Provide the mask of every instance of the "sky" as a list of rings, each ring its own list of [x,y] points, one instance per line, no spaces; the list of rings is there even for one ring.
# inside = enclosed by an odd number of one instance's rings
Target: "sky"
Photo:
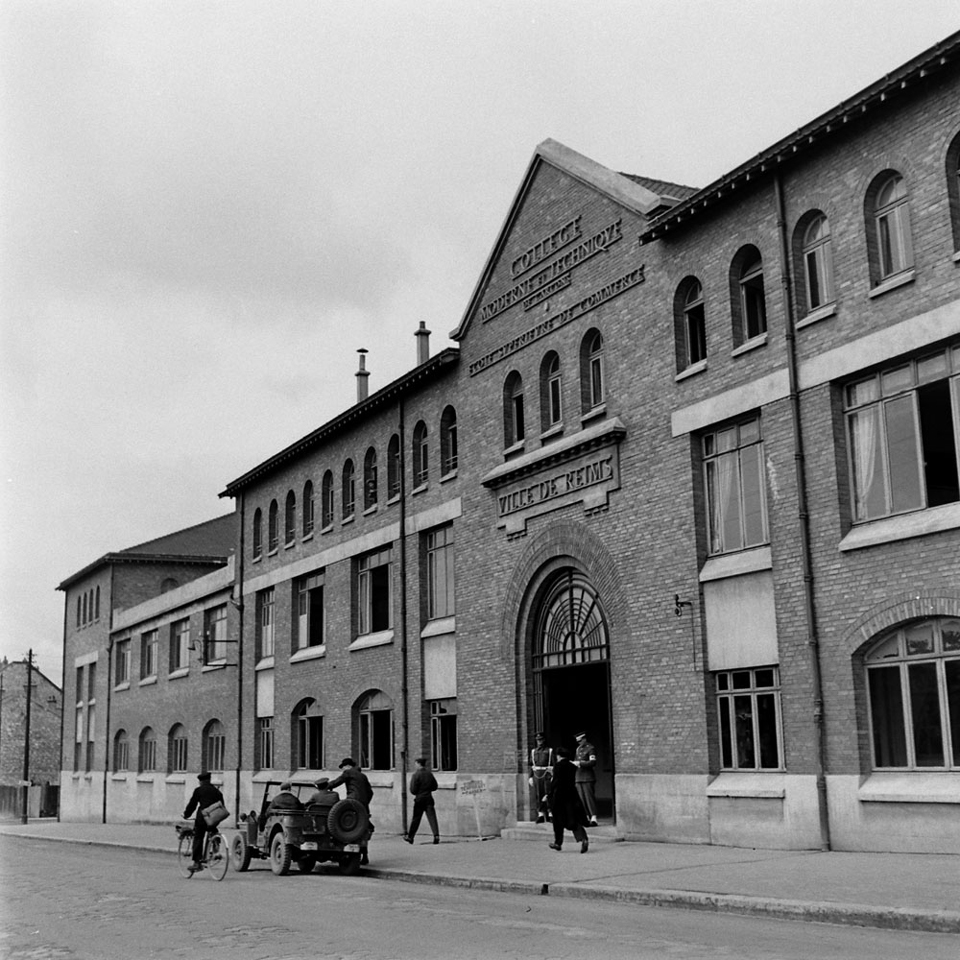
[[[43,673],[61,683],[63,598],[56,585],[98,557],[221,515],[234,507],[218,495],[230,481],[355,403],[356,349],[366,347],[372,393],[416,365],[415,328],[425,320],[433,353],[449,345],[537,144],[550,137],[609,168],[702,187],[957,30],[960,14],[956,0],[662,0],[229,0],[0,0],[0,643],[0,657],[23,659],[31,648]]]

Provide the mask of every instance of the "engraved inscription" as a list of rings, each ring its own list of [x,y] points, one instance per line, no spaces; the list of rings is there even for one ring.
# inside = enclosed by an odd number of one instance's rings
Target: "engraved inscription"
[[[498,517],[505,517],[517,511],[529,508],[578,490],[602,483],[614,477],[613,455],[606,455],[597,459],[528,485],[497,496]]]
[[[579,215],[515,258],[511,265],[511,273],[514,279],[522,275],[566,246],[581,237],[582,233],[580,224],[581,216]]]

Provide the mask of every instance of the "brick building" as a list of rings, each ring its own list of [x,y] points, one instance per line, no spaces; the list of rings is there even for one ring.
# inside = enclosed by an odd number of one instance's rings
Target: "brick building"
[[[584,728],[597,749],[599,815],[625,837],[774,847],[960,851],[960,466],[960,35],[955,35],[701,190],[611,171],[550,140],[537,148],[453,338],[459,344],[430,357],[423,327],[414,370],[368,397],[363,357],[355,406],[225,486],[237,514],[236,556],[209,593],[231,589],[227,635],[236,647],[235,669],[159,671],[147,688],[114,693],[127,732],[146,726],[164,733],[126,801],[125,817],[174,815],[153,771],[176,777],[207,759],[194,753],[175,770],[174,724],[195,725],[197,700],[223,724],[222,779],[238,809],[248,807],[259,780],[331,772],[344,754],[358,756],[375,786],[374,820],[395,832],[406,822],[406,777],[415,755],[429,755],[438,774],[442,832],[495,832],[532,816],[526,757],[537,729],[556,747]],[[100,649],[159,630],[159,663],[177,614],[172,601],[147,598],[118,614]]]
[[[31,692],[29,711],[30,746],[27,772],[30,783],[28,814],[32,816],[56,812],[60,766],[62,697],[60,688],[34,666],[28,670],[28,660],[8,662],[5,657],[0,665],[0,810],[8,814],[21,814],[27,722],[27,679],[29,671]]]

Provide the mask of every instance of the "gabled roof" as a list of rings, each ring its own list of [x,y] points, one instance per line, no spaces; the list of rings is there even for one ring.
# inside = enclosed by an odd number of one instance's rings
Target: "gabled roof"
[[[431,382],[453,369],[459,358],[459,349],[448,347],[396,380],[269,458],[229,484],[218,496],[223,497],[234,497],[244,489],[285,465],[288,461],[322,445],[339,433],[351,428],[357,423],[419,388],[425,383]]]
[[[639,215],[648,218],[659,212],[664,206],[664,198],[649,186],[660,182],[639,177],[624,175],[611,170],[554,140],[548,139],[537,146],[474,290],[458,327],[450,333],[450,338],[458,341],[464,337],[471,318],[474,314],[492,273],[499,260],[527,194],[541,165],[547,163]],[[693,189],[670,185],[672,190],[688,190]]]
[[[120,551],[107,553],[64,580],[56,589],[64,590],[73,583],[87,576],[100,567],[114,563],[176,563],[183,564],[224,565],[235,549],[237,519],[234,512],[222,516]]]
[[[957,32],[783,139],[717,180],[657,216],[640,235],[641,244],[660,239],[678,229],[692,224],[701,216],[728,201],[741,189],[754,187],[756,183],[778,169],[802,159],[809,150],[820,149],[829,138],[845,135],[856,122],[873,119],[878,112],[889,108],[917,90],[922,83],[949,68],[955,69],[960,56],[960,32]]]

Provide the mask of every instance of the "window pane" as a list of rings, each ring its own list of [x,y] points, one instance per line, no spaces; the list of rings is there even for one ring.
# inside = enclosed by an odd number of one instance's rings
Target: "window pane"
[[[874,739],[874,762],[877,767],[902,767],[907,765],[906,735],[902,692],[899,667],[893,666],[868,670],[872,724]]]
[[[719,700],[720,728],[721,766],[726,769],[733,768],[732,749],[732,736],[730,712],[731,702],[730,698],[724,697]]]
[[[944,663],[946,686],[948,721],[952,747],[952,765],[960,768],[960,660],[949,660]]]
[[[777,725],[776,698],[774,694],[757,695],[757,721],[759,738],[760,758],[760,768],[775,769],[780,766]]]
[[[758,444],[742,451],[741,464],[743,492],[744,539],[744,546],[752,546],[765,541],[761,459],[762,449]]]
[[[908,627],[903,631],[906,643],[906,656],[913,656],[934,653],[934,640],[933,623],[929,621]]]
[[[849,418],[851,453],[856,518],[862,520],[873,518],[887,513],[886,494],[881,445],[879,435],[879,409],[875,406],[851,414]]]
[[[752,700],[751,696],[738,696],[733,698],[735,715],[737,767],[742,769],[746,768],[753,769],[756,765],[753,718]]]
[[[956,619],[947,619],[942,621],[941,627],[942,647],[944,652],[960,651],[960,620]]]
[[[910,692],[916,765],[922,767],[938,767],[944,765],[943,738],[937,677],[937,667],[935,663],[910,664],[909,670]]]
[[[894,512],[918,508],[923,505],[920,481],[919,447],[912,394],[888,402],[884,405],[892,503]]]

